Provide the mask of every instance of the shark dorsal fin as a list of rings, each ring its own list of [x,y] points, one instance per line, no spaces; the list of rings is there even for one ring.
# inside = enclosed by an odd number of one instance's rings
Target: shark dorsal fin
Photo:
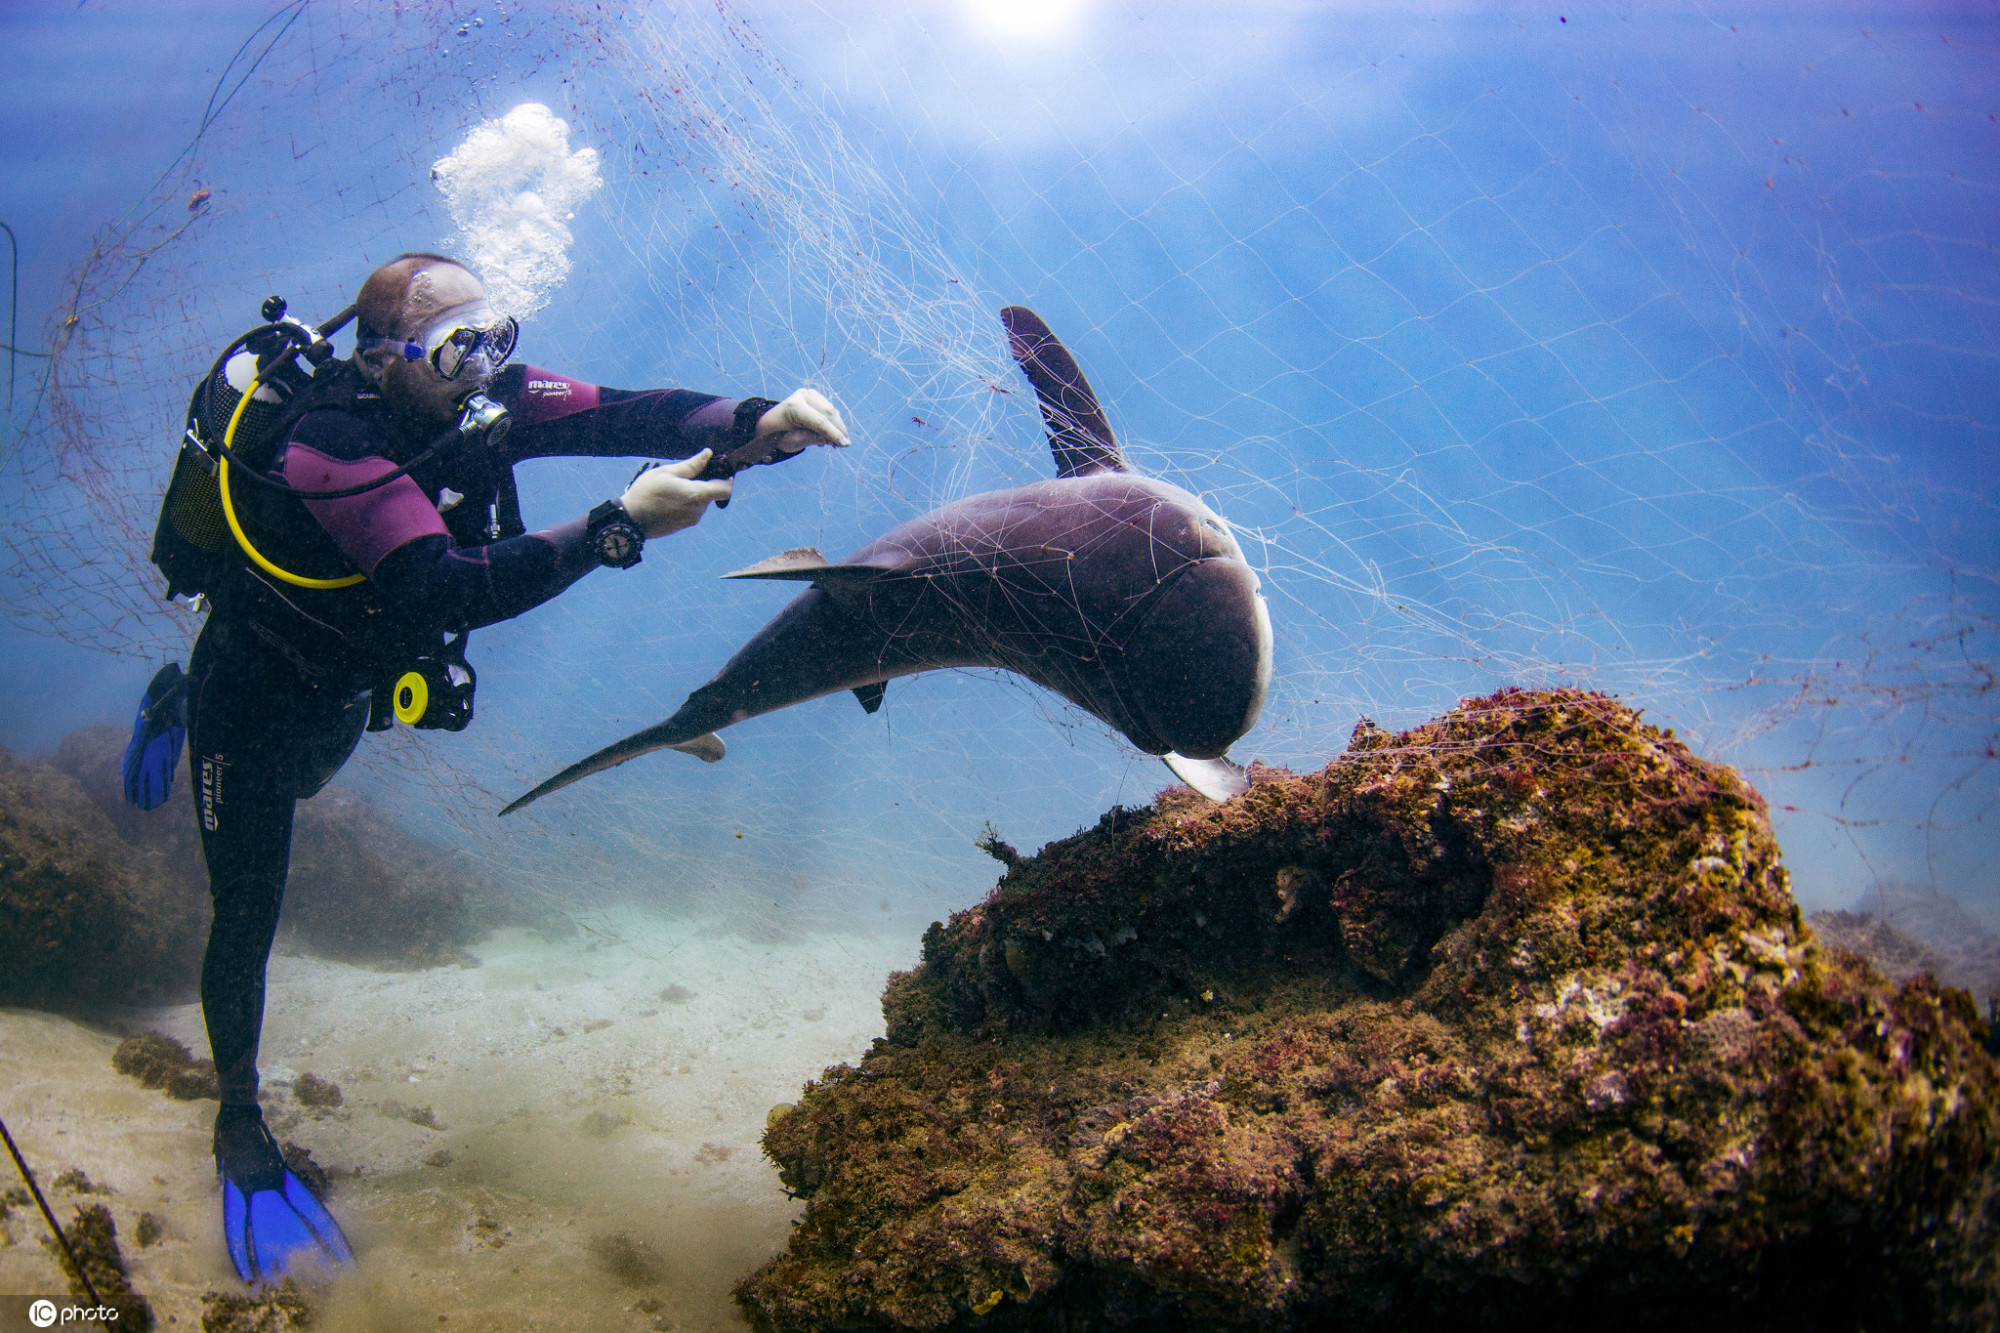
[[[1069,352],[1031,309],[1014,305],[1001,310],[1014,357],[1036,391],[1060,478],[1081,476],[1100,471],[1127,471],[1127,466],[1107,420],[1089,384]]]

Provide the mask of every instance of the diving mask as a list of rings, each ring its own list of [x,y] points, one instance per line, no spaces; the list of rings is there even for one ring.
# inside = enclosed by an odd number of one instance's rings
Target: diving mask
[[[511,356],[518,338],[518,323],[509,316],[490,324],[482,324],[466,315],[482,316],[488,313],[483,308],[469,312],[451,312],[422,333],[417,341],[371,336],[358,339],[358,351],[385,347],[409,361],[428,360],[443,380],[454,381],[471,364],[476,379],[488,378]]]

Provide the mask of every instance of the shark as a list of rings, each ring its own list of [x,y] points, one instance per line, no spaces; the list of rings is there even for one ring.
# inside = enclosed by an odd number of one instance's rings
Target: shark
[[[778,710],[849,691],[871,715],[882,707],[889,680],[948,668],[996,668],[1028,678],[1099,718],[1209,799],[1224,802],[1248,788],[1247,774],[1227,752],[1256,723],[1269,689],[1273,630],[1260,584],[1229,525],[1194,493],[1131,468],[1090,385],[1070,353],[1032,310],[1012,305],[1001,312],[1013,356],[1035,391],[1056,468],[1055,478],[969,496],[896,526],[836,563],[812,547],[795,548],[723,577],[810,584],[668,718],[573,763],[503,808],[503,816],[570,784],[658,749],[676,749],[713,763],[726,753],[717,731]]]

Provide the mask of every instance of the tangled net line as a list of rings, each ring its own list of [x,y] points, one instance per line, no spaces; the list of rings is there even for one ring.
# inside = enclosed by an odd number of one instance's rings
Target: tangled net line
[[[592,266],[621,273],[536,329],[550,365],[612,361],[605,383],[819,384],[837,394],[861,441],[812,479],[758,479],[784,534],[716,534],[717,557],[738,566],[805,539],[837,554],[923,507],[1049,473],[1039,425],[994,316],[1008,302],[1035,305],[1079,357],[1137,464],[1201,494],[1236,527],[1272,603],[1280,668],[1253,753],[1294,766],[1321,763],[1360,713],[1396,726],[1502,684],[1584,684],[1620,693],[1856,839],[1876,823],[1965,850],[1991,815],[1999,731],[1990,487],[1940,460],[1992,456],[1997,426],[1970,385],[1991,374],[1994,343],[1980,310],[2000,290],[1987,219],[1962,211],[1927,232],[1930,258],[1899,253],[1860,194],[1877,187],[1915,214],[1979,172],[1952,142],[1900,173],[1817,97],[1868,88],[1884,145],[1916,43],[1829,35],[1798,98],[1798,139],[1761,152],[1705,109],[1697,58],[1723,58],[1730,34],[1564,49],[1522,45],[1517,89],[1489,64],[1511,33],[1395,28],[1355,36],[1323,82],[1295,82],[1282,31],[1239,51],[1200,42],[1100,57],[1105,87],[1149,59],[1171,75],[1102,116],[1087,91],[1028,90],[991,114],[1050,132],[1022,142],[990,125],[901,127],[859,94],[839,105],[777,59],[756,23],[726,3],[612,15],[593,7],[395,6],[294,0],[246,41],[193,141],[144,201],[100,235],[77,275],[36,409],[8,461],[24,502],[6,540],[15,621],[96,648],[151,657],[184,651],[194,621],[158,602],[145,554],[185,390],[266,287],[307,313],[336,308],[365,263],[444,234],[424,170],[478,118],[560,75],[565,116],[604,153],[610,188],[577,225]],[[765,757],[770,782],[834,784],[824,814],[857,823],[856,856],[881,847],[867,811],[892,787],[962,847],[960,783],[1047,832],[1154,779],[1071,709],[1014,682],[950,726],[900,725],[901,770],[832,779],[823,758],[858,723],[798,713],[796,746]],[[562,732],[525,722],[450,755],[406,734],[386,750],[388,781],[445,785],[449,817],[469,832],[547,756],[663,716],[759,618],[704,587],[661,591],[657,617],[620,630],[625,651],[680,664],[667,680],[616,683],[617,702],[571,695]],[[696,790],[688,773],[657,768],[560,817],[622,832],[617,855],[651,861],[700,844],[635,827],[658,794]],[[495,632],[558,676],[590,677],[606,636],[589,599],[564,598],[540,630]],[[883,85],[911,86],[927,52],[914,45]],[[301,243],[320,216],[340,219],[341,246]],[[738,793],[743,817],[779,819],[780,804]],[[887,152],[857,146],[879,114],[892,132]],[[958,852],[931,851],[940,878],[963,873]],[[1426,59],[1399,67],[1378,57],[1402,43]],[[797,853],[837,859],[837,832]],[[637,350],[668,342],[671,367]]]

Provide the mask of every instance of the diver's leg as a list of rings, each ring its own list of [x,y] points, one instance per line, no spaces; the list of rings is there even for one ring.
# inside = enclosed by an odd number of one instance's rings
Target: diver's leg
[[[350,1263],[354,1256],[337,1223],[305,1184],[288,1170],[258,1108],[256,1060],[264,1006],[267,963],[283,898],[302,753],[327,750],[327,734],[352,719],[326,693],[301,680],[284,664],[211,621],[192,657],[188,729],[195,760],[194,795],[215,910],[202,972],[203,1009],[221,1090],[213,1144],[222,1189],[224,1238],[233,1264],[245,1283],[271,1280],[295,1268],[302,1256],[312,1263]],[[323,766],[328,774],[346,757],[343,750]]]
[[[285,888],[294,808],[286,731],[295,714],[272,686],[282,686],[265,654],[241,647],[242,634],[227,634],[211,624],[196,647],[188,702],[194,797],[214,912],[200,978],[204,1015],[224,1106],[256,1106],[258,1084],[256,1062],[264,1003],[266,967]]]
[[[224,1105],[257,1105],[257,1056],[266,989],[266,967],[277,924],[287,871],[293,800],[280,801],[231,802],[224,814],[224,830],[204,831],[214,912],[200,980],[204,1015]],[[203,753],[199,758],[205,772],[211,757]],[[241,780],[240,770],[229,777]]]

